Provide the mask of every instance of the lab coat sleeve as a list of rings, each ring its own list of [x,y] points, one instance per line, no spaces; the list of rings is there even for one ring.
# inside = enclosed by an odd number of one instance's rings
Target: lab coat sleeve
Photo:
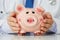
[[[49,27],[48,33],[49,31],[52,32],[56,33],[57,31],[57,25],[55,21],[54,22],[51,27],[50,29]]]
[[[56,18],[54,18],[54,22],[52,26],[49,30],[49,31],[56,32],[54,33],[59,34],[60,32],[60,19]]]
[[[60,19],[58,18],[54,18],[55,22],[56,22],[57,32],[55,33],[60,34]]]
[[[2,27],[0,28],[3,32],[8,33],[14,33],[10,28],[10,27],[7,22],[8,21],[4,19],[2,25],[0,25]]]

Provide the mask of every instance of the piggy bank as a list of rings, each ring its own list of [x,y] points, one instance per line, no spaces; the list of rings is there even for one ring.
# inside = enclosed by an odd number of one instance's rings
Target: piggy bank
[[[42,14],[43,10],[42,9],[37,7],[38,8],[25,8],[24,6],[20,5],[19,4],[16,8],[16,13],[17,11],[16,16],[17,20],[19,25],[20,25],[21,28],[20,33],[32,32],[35,33],[40,32],[40,26],[43,21],[43,15],[42,17],[43,13]]]

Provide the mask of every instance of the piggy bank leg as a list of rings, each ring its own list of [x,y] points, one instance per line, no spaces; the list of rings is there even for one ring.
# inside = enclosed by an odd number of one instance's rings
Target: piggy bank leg
[[[39,30],[34,32],[34,36],[40,36],[41,34]]]

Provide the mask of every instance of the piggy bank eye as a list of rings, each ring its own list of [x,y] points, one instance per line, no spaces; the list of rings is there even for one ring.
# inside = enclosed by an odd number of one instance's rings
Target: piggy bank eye
[[[26,12],[27,15],[29,12]]]
[[[33,14],[36,14],[34,13],[36,12],[32,11]]]

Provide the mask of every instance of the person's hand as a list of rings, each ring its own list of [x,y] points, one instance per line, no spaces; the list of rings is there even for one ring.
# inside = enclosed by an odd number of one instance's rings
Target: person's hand
[[[53,24],[53,20],[52,17],[49,12],[45,12],[43,16],[44,19],[42,23],[41,22],[40,31],[39,33],[36,33],[36,35],[44,35],[49,29],[52,25]]]
[[[10,28],[11,28],[13,32],[18,33],[18,30],[20,30],[18,23],[16,19],[16,13],[14,12],[12,12],[8,18],[8,21],[7,19],[9,26],[10,24]]]

